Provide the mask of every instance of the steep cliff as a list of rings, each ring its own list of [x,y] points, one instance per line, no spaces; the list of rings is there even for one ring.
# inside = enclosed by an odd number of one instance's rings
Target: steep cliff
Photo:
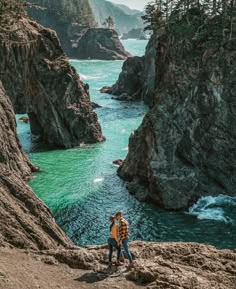
[[[63,49],[69,58],[88,59],[115,60],[122,60],[132,55],[125,51],[116,31],[108,29],[104,29],[94,28],[96,25],[88,0],[84,1],[78,0],[68,1],[70,0],[61,0],[57,1],[53,0],[36,0],[38,1],[31,0],[32,3],[35,3],[47,9],[43,10],[39,9],[33,7],[27,10],[30,16],[39,23],[56,31]],[[102,5],[99,0],[99,11]],[[95,12],[97,13],[97,8]],[[102,20],[104,21],[106,17]]]
[[[37,171],[36,167],[32,165],[21,149],[16,133],[16,123],[13,109],[11,103],[6,94],[0,81],[0,221],[0,246],[7,246],[12,245],[19,248],[44,249],[50,249],[55,248],[59,245],[70,247],[72,244],[62,231],[56,225],[52,215],[47,207],[38,199],[24,181],[28,179],[33,171]]]
[[[158,35],[154,33],[148,43],[144,57],[137,57],[130,58],[125,61],[123,65],[122,70],[116,83],[111,87],[105,90],[105,93],[113,94],[115,99],[120,100],[126,100],[130,101],[135,100],[140,100],[144,101],[147,105],[152,106],[154,102],[154,97],[156,74],[156,66],[157,56],[156,51],[158,43]]]
[[[16,113],[28,113],[30,120],[32,134],[36,136],[52,147],[67,148],[78,146],[82,143],[95,143],[103,140],[101,132],[101,128],[98,122],[97,116],[93,111],[88,92],[75,70],[70,64],[61,47],[54,31],[47,29],[33,21],[28,19],[22,12],[22,16],[14,15],[9,16],[6,12],[0,19],[0,77],[7,92],[11,99]]]
[[[45,9],[40,9],[33,7],[27,10],[28,14],[35,20],[42,25],[56,31],[61,43],[63,49],[68,56],[70,56],[73,50],[73,41],[78,38],[78,34],[82,33],[84,27],[92,27],[96,26],[94,17],[91,9],[88,0],[35,0],[30,0],[29,2],[36,4]]]
[[[126,33],[132,29],[137,28],[144,28],[144,25],[142,20],[141,17],[143,14],[142,12],[137,10],[133,10],[123,5],[116,4],[110,1],[102,0],[89,0],[89,2],[96,20],[99,26],[101,27],[105,19],[110,16],[114,19],[115,23],[115,28],[120,34],[125,33]]]
[[[111,60],[125,60],[132,55],[126,51],[119,38],[118,33],[114,29],[94,28],[90,28],[83,32],[83,35],[75,41],[72,53],[72,57],[82,59],[90,59]]]
[[[149,199],[168,209],[185,209],[201,196],[222,194],[235,195],[236,175],[236,152],[234,145],[236,138],[235,128],[236,124],[235,119],[236,111],[235,100],[235,82],[236,74],[235,39],[225,41],[224,44],[211,42],[205,36],[201,41],[176,39],[167,34],[160,36],[156,59],[156,76],[155,80],[156,88],[154,101],[155,105],[145,117],[141,125],[130,138],[128,155],[118,174],[129,182],[128,189],[142,199]]]

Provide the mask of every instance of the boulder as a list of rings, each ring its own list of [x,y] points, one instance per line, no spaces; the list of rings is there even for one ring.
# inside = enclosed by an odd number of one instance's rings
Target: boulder
[[[24,123],[28,124],[29,122],[29,118],[25,116],[21,117],[18,119]]]
[[[123,164],[123,160],[122,159],[118,159],[114,161],[113,160],[113,164],[120,166]]]

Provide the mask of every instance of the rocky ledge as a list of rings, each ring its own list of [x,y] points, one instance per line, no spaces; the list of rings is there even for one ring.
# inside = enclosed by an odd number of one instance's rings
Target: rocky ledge
[[[96,114],[93,110],[89,95],[85,85],[81,81],[79,76],[76,71],[70,64],[60,45],[59,41],[54,31],[47,29],[33,21],[24,15],[21,16],[9,15],[6,12],[4,17],[0,17],[0,78],[13,104],[16,113],[27,113],[29,117],[32,134],[52,147],[67,148],[78,146],[82,143],[94,143],[104,141]]]
[[[82,59],[89,59],[110,60],[125,60],[132,55],[126,51],[119,38],[118,33],[114,29],[96,28],[91,28],[83,32],[82,36],[77,39],[74,44],[72,57]]]
[[[189,207],[202,196],[225,194],[235,196],[236,176],[236,151],[234,147],[236,140],[236,104],[236,91],[235,80],[236,76],[235,39],[230,40],[222,46],[207,47],[202,43],[192,43],[191,48],[180,45],[180,41],[171,42],[169,35],[163,34],[160,38],[156,58],[156,89],[154,97],[154,106],[145,117],[140,127],[131,135],[129,143],[129,153],[124,163],[119,170],[119,175],[128,182],[129,191],[142,200],[150,200],[167,209],[181,210]]]
[[[236,252],[228,250],[218,250],[213,247],[204,245],[187,243],[164,243],[160,244],[156,243],[135,242],[131,244],[131,251],[135,258],[135,268],[130,271],[126,270],[125,266],[108,268],[107,263],[107,248],[104,246],[96,246],[89,248],[80,248],[72,250],[55,250],[35,252],[27,251],[27,254],[16,249],[12,250],[0,248],[0,287],[6,289],[16,288],[17,289],[29,288],[33,289],[37,288],[48,289],[48,284],[50,284],[50,289],[58,288],[65,289],[76,289],[74,288],[90,289],[97,288],[108,289],[112,288],[121,289],[127,288],[134,289],[142,288],[151,289],[184,289],[209,289],[213,288],[218,289],[234,289],[236,282]]]

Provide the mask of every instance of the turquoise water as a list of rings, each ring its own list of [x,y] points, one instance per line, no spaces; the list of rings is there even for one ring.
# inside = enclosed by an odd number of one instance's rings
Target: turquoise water
[[[90,84],[91,99],[103,107],[96,110],[105,135],[108,140],[104,143],[83,148],[63,151],[54,151],[33,153],[30,140],[29,126],[18,121],[18,132],[21,143],[33,162],[39,166],[42,171],[36,174],[30,184],[36,193],[50,208],[53,212],[57,222],[77,245],[98,244],[105,243],[108,235],[108,219],[110,215],[119,210],[123,210],[125,217],[130,221],[130,232],[132,240],[139,239],[149,241],[192,241],[208,243],[221,248],[236,248],[236,199],[224,197],[220,199],[215,198],[202,200],[192,208],[191,214],[171,212],[167,212],[149,204],[141,203],[127,193],[125,184],[116,175],[117,168],[111,163],[114,159],[125,158],[127,152],[128,140],[130,133],[139,126],[147,109],[143,104],[119,102],[112,100],[110,95],[100,94],[98,89],[105,85],[112,85],[117,78],[122,66],[123,62],[119,61],[83,61],[71,60],[71,62],[81,74],[83,81]],[[126,40],[123,45],[134,55],[143,55],[147,41]]]

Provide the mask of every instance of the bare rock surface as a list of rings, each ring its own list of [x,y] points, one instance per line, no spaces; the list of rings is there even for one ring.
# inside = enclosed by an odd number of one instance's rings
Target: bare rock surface
[[[40,25],[28,18],[24,14],[18,16],[6,13],[0,19],[0,70],[1,80],[13,104],[16,113],[27,113],[29,117],[32,134],[52,147],[67,148],[78,146],[82,143],[96,143],[104,140],[96,113],[93,110],[89,95],[84,84],[81,81],[79,76],[69,62],[61,47],[55,32]]]
[[[0,246],[14,246],[20,248],[43,249],[48,249],[55,248],[59,246],[69,247],[73,245],[61,229],[56,225],[52,215],[48,208],[39,200],[26,183],[26,179],[30,178],[33,171],[38,171],[37,167],[31,164],[27,157],[22,151],[16,133],[16,123],[13,109],[11,103],[4,90],[0,81]]]
[[[155,81],[156,79],[156,58],[157,54],[156,51],[158,43],[158,35],[153,34],[149,41],[146,49],[145,56],[141,57],[137,56],[129,58],[125,61],[123,65],[122,70],[116,83],[110,87],[105,87],[100,90],[103,94],[104,93],[114,94],[114,99],[122,101],[134,101],[141,100],[151,107],[154,102],[154,93],[156,85]]]
[[[122,289],[129,288],[133,289],[140,288],[152,288],[189,289],[193,288],[200,289],[234,289],[236,280],[236,252],[228,250],[218,250],[213,247],[194,243],[155,243],[135,242],[131,244],[131,250],[135,257],[135,268],[129,271],[124,266],[108,268],[107,263],[107,248],[104,246],[96,246],[89,248],[79,248],[76,250],[55,250],[36,252],[27,251],[27,254],[18,250],[0,249],[0,288],[9,289],[14,288],[19,289],[32,288],[30,289],[39,288],[46,289],[50,283],[50,288],[59,288],[63,289],[80,288],[113,288]],[[10,260],[14,258],[14,265]]]
[[[119,38],[118,33],[114,29],[100,28],[90,28],[85,31],[82,35],[76,42],[72,57],[83,59],[88,59],[111,60],[125,60],[132,55],[126,51]]]
[[[179,45],[178,41],[172,43],[167,34],[160,37],[157,53],[156,80],[155,104],[145,117],[140,127],[131,135],[129,145],[129,153],[124,163],[119,170],[119,175],[129,182],[128,189],[135,194],[138,190],[143,199],[148,199],[167,209],[181,210],[189,207],[202,196],[226,194],[235,197],[236,175],[236,152],[235,148],[236,136],[235,130],[236,124],[236,92],[235,81],[236,75],[235,40],[230,41],[221,47],[205,47],[200,43],[198,47],[193,42],[191,48]]]

